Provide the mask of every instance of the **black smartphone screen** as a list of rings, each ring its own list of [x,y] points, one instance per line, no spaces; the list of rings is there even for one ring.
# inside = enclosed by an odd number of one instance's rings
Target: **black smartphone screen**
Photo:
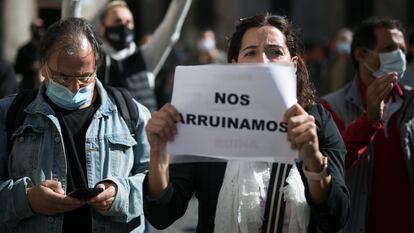
[[[101,188],[79,188],[81,189],[77,189],[69,193],[68,196],[79,199],[84,200],[89,199],[97,195],[103,191],[105,189]]]

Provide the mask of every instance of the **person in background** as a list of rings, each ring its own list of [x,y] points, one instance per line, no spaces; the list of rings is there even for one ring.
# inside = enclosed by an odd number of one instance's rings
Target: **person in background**
[[[29,42],[20,48],[19,48],[14,66],[16,74],[21,75],[21,80],[19,84],[19,89],[31,89],[38,88],[42,80],[39,70],[40,70],[39,51],[40,42],[45,31],[44,24],[42,19],[38,18],[33,21],[30,26],[31,37]]]
[[[350,54],[351,49],[352,37],[352,31],[345,28],[341,28],[336,34],[331,46],[331,52],[327,60],[326,66],[326,70],[321,77],[320,84],[319,95],[322,96],[337,90],[341,88],[351,80],[355,71],[352,62]]]
[[[147,33],[143,35],[137,42],[137,43],[139,47],[144,45],[150,42],[153,38],[153,34],[151,33]]]
[[[13,67],[8,63],[6,61],[0,60],[0,99],[17,92],[16,91],[17,85]]]
[[[180,31],[191,4],[191,0],[172,0],[163,20],[153,34],[152,38],[149,42],[137,47],[134,41],[134,30],[135,28],[133,16],[125,2],[121,1],[114,1],[109,3],[101,15],[101,20],[98,31],[104,42],[103,47],[105,54],[102,67],[98,70],[98,77],[104,84],[128,89],[136,100],[143,104],[152,111],[157,110],[157,104],[153,89],[155,81],[155,77],[163,64],[175,42],[179,39]]]
[[[313,41],[308,41],[310,42],[305,43],[305,60],[308,68],[309,74],[309,78],[311,82],[311,83],[317,91],[319,93],[320,90],[321,80],[323,76],[326,69],[326,51],[325,47],[322,43]]]
[[[226,63],[226,57],[225,52],[224,52],[220,50],[216,47],[216,42],[215,33],[211,30],[205,30],[200,33],[200,34],[197,40],[196,49],[197,47],[196,58],[197,64],[209,64]]]
[[[0,101],[0,226],[2,233],[34,233],[89,232],[94,233],[109,232],[113,233],[144,232],[145,228],[142,205],[142,182],[148,166],[149,154],[149,146],[144,129],[151,113],[142,105],[130,99],[139,113],[139,119],[130,129],[101,83],[96,77],[96,71],[102,59],[100,43],[92,27],[82,18],[69,18],[59,21],[49,27],[40,45],[40,68],[44,81],[30,103],[24,109],[26,115],[23,122],[9,135],[6,124],[9,111],[15,111],[9,106],[18,107],[14,104],[15,96],[11,96]],[[102,188],[103,192],[92,198],[82,200],[66,195],[77,188]]]
[[[351,196],[351,218],[343,232],[357,233],[364,232],[372,233],[391,232],[414,232],[414,139],[414,96],[413,92],[403,88],[398,81],[403,77],[406,66],[406,48],[404,30],[397,20],[385,18],[371,18],[362,22],[354,32],[351,48],[351,55],[357,72],[353,80],[342,89],[322,97],[321,102],[331,113],[344,140],[347,151],[345,162],[346,168],[346,180]]]
[[[345,225],[349,216],[349,196],[344,182],[343,161],[346,150],[340,135],[328,112],[320,105],[316,104],[314,91],[309,83],[307,70],[303,58],[302,47],[291,23],[284,17],[275,15],[261,14],[252,17],[241,19],[230,39],[227,55],[227,63],[271,63],[290,64],[296,67],[298,103],[285,112],[284,121],[288,123],[287,137],[291,147],[298,151],[302,161],[298,163],[296,171],[291,165],[274,163],[237,161],[169,164],[170,156],[167,152],[166,145],[168,141],[172,141],[177,132],[176,124],[179,120],[179,114],[172,104],[166,104],[158,111],[153,113],[146,130],[150,145],[150,158],[149,171],[144,181],[144,213],[149,222],[158,229],[166,228],[185,213],[190,198],[195,194],[199,203],[197,232],[233,232],[250,233],[286,231],[290,228],[295,229],[299,232],[337,232]],[[298,177],[298,183],[291,188],[299,188],[304,186],[304,196],[310,216],[302,218],[296,215],[289,223],[291,209],[285,210],[286,202],[282,201],[276,204],[270,200],[283,200],[281,186],[276,184],[277,180],[284,181],[288,175]],[[294,209],[296,213],[305,213],[305,209]]]
[[[173,47],[168,57],[160,71],[157,76],[155,82],[155,87],[154,89],[157,100],[157,109],[159,109],[165,104],[170,102],[172,97],[172,93],[174,80],[175,70],[178,65],[187,65],[188,58],[187,51],[184,46],[184,44],[180,39]]]

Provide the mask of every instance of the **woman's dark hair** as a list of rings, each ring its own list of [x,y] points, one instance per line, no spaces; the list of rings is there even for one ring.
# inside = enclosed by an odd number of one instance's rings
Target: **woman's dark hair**
[[[248,29],[256,27],[268,26],[269,25],[274,27],[281,31],[286,36],[286,44],[291,56],[292,57],[297,56],[297,96],[299,104],[306,109],[315,104],[315,91],[309,80],[308,70],[307,69],[303,57],[303,48],[296,31],[293,26],[286,17],[275,15],[271,15],[268,13],[260,14],[252,17],[241,19],[236,26],[236,30],[230,38],[228,44],[227,59],[229,63],[235,61],[237,62],[238,57],[241,47],[242,40],[245,33]]]
[[[66,19],[57,21],[49,27],[44,35],[40,44],[40,60],[42,64],[46,63],[53,50],[58,43],[63,48],[70,52],[74,52],[78,48],[77,46],[81,45],[82,38],[86,37],[92,48],[94,54],[95,60],[95,66],[98,68],[101,63],[102,55],[101,42],[90,24],[84,19],[80,18],[68,18]]]

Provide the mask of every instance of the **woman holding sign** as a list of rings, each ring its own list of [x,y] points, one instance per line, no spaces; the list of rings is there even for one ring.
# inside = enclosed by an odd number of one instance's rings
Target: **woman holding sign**
[[[198,232],[317,232],[317,228],[323,232],[337,232],[346,224],[349,213],[349,195],[344,182],[344,165],[345,147],[338,131],[330,116],[315,100],[314,92],[309,83],[307,70],[303,60],[302,48],[299,44],[299,40],[290,22],[284,16],[258,15],[253,17],[241,19],[229,42],[228,61],[234,63],[274,63],[293,64],[296,68],[298,102],[284,113],[284,121],[288,124],[287,137],[292,148],[298,150],[300,158],[294,165],[260,162],[233,161],[217,163],[190,163],[169,165],[170,158],[166,151],[166,143],[173,140],[176,133],[176,123],[180,120],[179,113],[172,105],[167,104],[159,111],[154,113],[146,128],[149,142],[151,146],[151,156],[149,170],[144,183],[144,208],[145,216],[154,227],[161,229],[167,227],[184,214],[190,199],[194,193],[199,200]]]

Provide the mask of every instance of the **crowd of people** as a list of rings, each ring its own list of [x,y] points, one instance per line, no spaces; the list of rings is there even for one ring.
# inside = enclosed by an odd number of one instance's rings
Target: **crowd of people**
[[[112,1],[103,10],[96,30],[84,18],[68,17],[57,21],[46,30],[41,19],[34,20],[30,27],[31,39],[18,52],[14,67],[6,62],[0,61],[0,192],[0,233],[43,232],[148,232],[149,224],[158,229],[167,228],[184,215],[191,197],[198,200],[198,220],[196,232],[290,232],[414,232],[414,90],[414,35],[409,38],[398,20],[386,18],[368,18],[353,30],[345,28],[338,30],[328,47],[314,42],[302,44],[296,29],[287,17],[265,13],[240,19],[228,41],[227,54],[216,47],[215,33],[209,29],[201,31],[193,47],[198,50],[188,54],[178,39],[192,0],[172,0],[163,20],[153,33],[140,40],[134,38],[134,17],[124,1]],[[250,64],[286,64],[295,68],[292,73],[297,83],[297,103],[285,110],[283,120],[287,125],[286,136],[289,146],[300,155],[293,164],[250,161],[218,161],[172,164],[166,145],[176,137],[180,114],[170,102],[175,66],[182,64],[209,64],[213,63]],[[298,192],[306,204],[301,206],[294,200],[286,198],[285,185]],[[286,183],[286,179],[297,179],[297,183]]]

